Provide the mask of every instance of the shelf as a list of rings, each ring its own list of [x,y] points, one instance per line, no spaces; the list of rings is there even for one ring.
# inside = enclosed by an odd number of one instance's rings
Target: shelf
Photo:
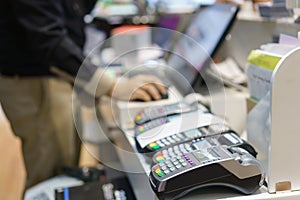
[[[252,1],[246,0],[248,1],[244,1],[243,5],[242,5],[237,17],[239,21],[240,20],[247,21],[266,22],[280,23],[287,24],[291,24],[298,25],[294,23],[294,19],[293,17],[283,18],[265,18],[260,16],[258,11],[256,11],[253,9],[253,5]]]

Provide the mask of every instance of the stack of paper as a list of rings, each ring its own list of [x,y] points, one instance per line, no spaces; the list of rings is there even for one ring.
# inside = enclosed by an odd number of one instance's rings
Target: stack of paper
[[[273,43],[262,45],[260,49],[252,50],[249,55],[247,61],[246,73],[248,78],[248,87],[250,95],[253,99],[259,100],[265,96],[271,87],[271,80],[273,71],[282,57],[297,46],[300,45],[300,41],[296,38],[290,36],[284,35],[280,35],[279,43]]]
[[[277,64],[281,58],[281,56],[275,54],[271,54],[265,51],[259,50],[252,50],[248,58],[247,63],[246,73],[248,78],[248,86],[249,92],[251,96],[252,97],[258,100],[259,100],[269,91],[271,84],[270,82],[271,80],[272,73]]]

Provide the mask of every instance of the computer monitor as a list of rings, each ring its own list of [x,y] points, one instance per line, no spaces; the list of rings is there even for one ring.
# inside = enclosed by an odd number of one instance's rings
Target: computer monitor
[[[216,51],[226,36],[235,19],[239,9],[236,5],[220,3],[205,8],[195,15],[190,24],[187,28],[184,35],[180,37],[177,43],[175,44],[167,61],[168,65],[173,72],[167,72],[166,75],[172,84],[178,87],[179,91],[184,94],[191,92],[190,89],[195,83],[200,76],[200,71],[204,69],[207,63],[214,55]]]
[[[157,45],[161,48],[166,50],[170,48],[173,42],[172,41],[174,32],[172,31],[177,29],[180,19],[181,16],[178,14],[163,14],[165,15],[161,15],[159,21],[157,25],[157,28],[154,28],[152,29],[153,33],[152,32],[153,39],[153,43]]]

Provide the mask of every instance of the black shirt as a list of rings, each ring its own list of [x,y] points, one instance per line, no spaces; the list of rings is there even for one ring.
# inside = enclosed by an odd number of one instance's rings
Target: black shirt
[[[84,34],[83,30],[84,26],[83,17],[93,6],[95,0],[0,0],[0,73],[7,75],[36,76],[51,74],[49,70],[50,66],[55,66],[73,76],[77,74],[80,66],[84,59],[82,48],[84,43]],[[89,76],[94,72],[94,66],[88,66]]]

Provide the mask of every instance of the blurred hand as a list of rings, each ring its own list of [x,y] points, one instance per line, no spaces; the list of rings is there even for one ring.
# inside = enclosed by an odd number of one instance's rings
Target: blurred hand
[[[117,81],[112,87],[109,91],[109,96],[121,100],[128,100],[126,101],[135,100],[139,100],[146,101],[157,100],[161,99],[161,94],[165,94],[167,93],[167,89],[166,88],[163,84],[157,77],[148,75],[137,75],[125,81]]]

